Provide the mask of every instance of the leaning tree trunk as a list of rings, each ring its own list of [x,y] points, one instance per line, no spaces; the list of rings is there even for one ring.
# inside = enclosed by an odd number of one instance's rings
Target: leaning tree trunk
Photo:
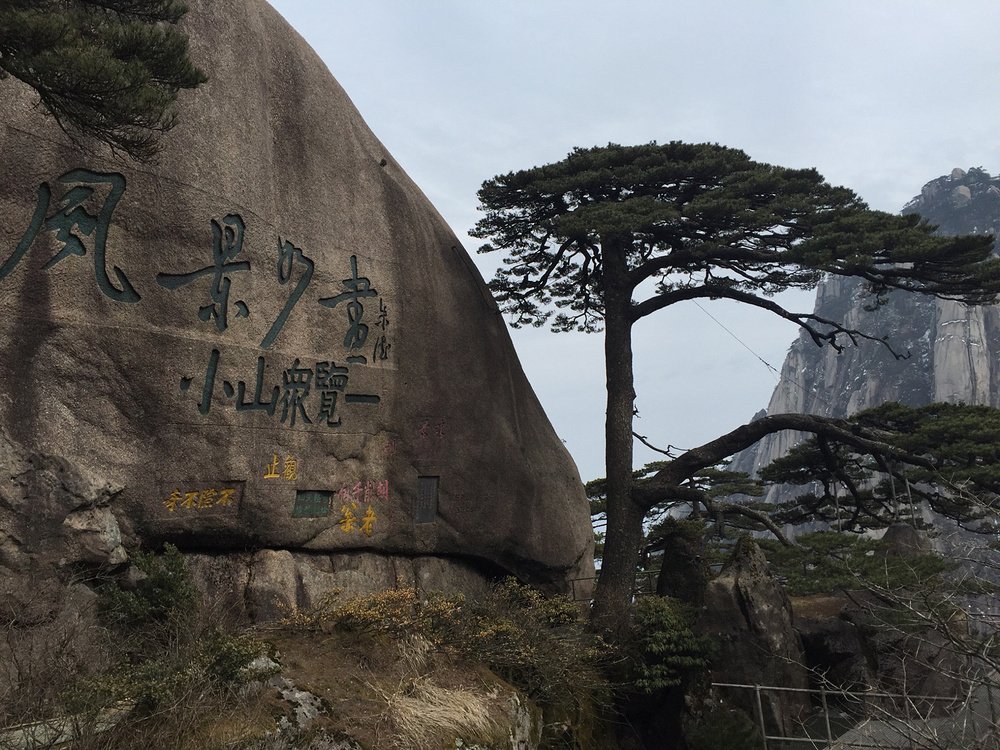
[[[614,636],[621,634],[627,626],[643,535],[644,510],[632,501],[634,387],[631,334],[631,286],[628,279],[624,250],[609,251],[608,243],[604,243],[604,270],[605,344],[607,387],[606,441],[606,507],[607,523],[602,567],[595,592],[591,620],[593,626]]]

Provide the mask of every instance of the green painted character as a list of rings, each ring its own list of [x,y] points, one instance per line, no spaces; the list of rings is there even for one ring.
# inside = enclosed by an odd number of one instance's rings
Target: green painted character
[[[117,281],[117,287],[109,274],[107,262],[107,238],[113,213],[126,188],[125,176],[117,173],[102,173],[80,168],[71,170],[60,176],[57,182],[72,186],[56,203],[55,212],[46,220],[52,202],[52,190],[48,183],[42,183],[39,187],[36,207],[28,228],[12,255],[0,267],[0,281],[6,278],[27,252],[43,227],[54,235],[61,248],[42,268],[48,270],[69,256],[84,256],[89,252],[83,238],[92,238],[92,254],[97,285],[104,295],[117,302],[134,303],[140,301],[140,296],[119,267],[113,265],[112,270]],[[107,186],[109,191],[97,213],[92,213],[86,206],[99,187]]]

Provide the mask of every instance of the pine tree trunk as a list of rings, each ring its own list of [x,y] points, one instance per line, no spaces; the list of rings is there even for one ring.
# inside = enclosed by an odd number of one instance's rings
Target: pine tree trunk
[[[634,387],[631,334],[631,286],[628,279],[624,246],[615,247],[608,241],[603,243],[604,257],[605,348],[607,385],[606,444],[606,473],[607,525],[601,572],[595,592],[591,621],[593,626],[614,636],[620,635],[628,625],[630,608],[643,534],[644,511],[632,501]]]

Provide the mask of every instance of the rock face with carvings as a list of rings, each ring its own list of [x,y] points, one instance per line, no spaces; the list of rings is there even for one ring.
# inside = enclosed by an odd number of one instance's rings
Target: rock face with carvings
[[[770,414],[793,412],[841,417],[893,400],[914,406],[941,401],[1000,406],[1000,308],[993,306],[970,308],[957,302],[936,300],[919,294],[890,293],[888,304],[873,311],[865,310],[866,299],[859,297],[859,282],[833,277],[819,285],[815,309],[818,314],[880,337],[885,336],[895,351],[909,358],[897,359],[890,350],[877,342],[863,341],[839,353],[828,347],[818,348],[804,333],[793,343],[783,364],[780,384],[776,387],[766,411]],[[957,170],[931,181],[903,208],[903,213],[918,212],[945,234],[986,233],[1000,234],[1000,177],[993,177],[981,169]],[[794,433],[774,434],[735,458],[733,468],[753,473],[788,451],[801,438]],[[783,488],[775,487],[767,497],[773,501],[786,499]]]
[[[443,220],[379,142],[316,54],[264,0],[195,0],[183,22],[193,57],[211,78],[201,89],[180,93],[180,124],[164,138],[160,162],[147,167],[120,159],[99,144],[73,143],[35,105],[35,93],[11,78],[0,83],[0,422],[6,463],[17,464],[19,479],[0,487],[0,565],[13,572],[55,560],[115,566],[133,546],[170,542],[189,552],[201,578],[296,600],[296,593],[347,581],[393,585],[396,578],[461,587],[469,576],[507,573],[561,591],[593,573],[590,514],[577,471],[524,377],[500,314],[471,261]],[[32,516],[72,541],[63,545],[30,531]]]

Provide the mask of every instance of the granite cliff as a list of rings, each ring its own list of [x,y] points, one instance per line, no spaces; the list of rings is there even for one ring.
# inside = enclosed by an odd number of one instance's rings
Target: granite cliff
[[[815,307],[816,313],[887,340],[895,352],[906,357],[898,359],[889,348],[877,342],[863,341],[838,353],[830,347],[819,348],[804,333],[792,344],[781,369],[781,378],[765,411],[769,414],[792,412],[842,417],[891,400],[914,406],[940,401],[1000,406],[1000,310],[995,306],[971,308],[956,302],[937,300],[921,295],[892,292],[885,305],[871,311],[870,300],[860,297],[860,282],[830,277],[819,285]],[[952,173],[930,181],[903,209],[903,213],[919,213],[943,234],[1000,233],[1000,176],[994,177],[978,167],[967,171],[957,168]],[[753,473],[783,454],[802,438],[796,433],[774,434],[735,457],[733,468]],[[783,488],[774,487],[766,498],[772,501],[786,499]]]

